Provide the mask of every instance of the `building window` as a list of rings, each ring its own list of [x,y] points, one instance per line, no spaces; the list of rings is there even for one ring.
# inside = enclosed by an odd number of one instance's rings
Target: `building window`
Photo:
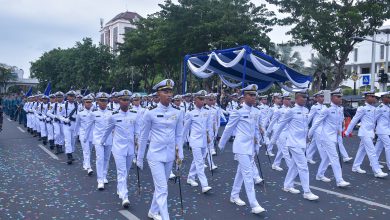
[[[116,50],[117,49],[118,35],[118,27],[115,27],[113,30],[113,50]]]
[[[104,44],[104,33],[101,34],[100,42],[103,46]]]
[[[361,74],[369,74],[370,72],[370,68],[368,67],[364,68],[361,69]]]
[[[356,47],[354,50],[354,62],[357,62],[358,58],[358,50]]]
[[[385,54],[385,45],[380,45],[380,59],[383,60],[384,60]]]
[[[125,30],[125,34],[132,31],[134,29],[130,27],[125,27],[124,30]]]
[[[105,34],[105,45],[110,46],[110,30],[107,30]]]

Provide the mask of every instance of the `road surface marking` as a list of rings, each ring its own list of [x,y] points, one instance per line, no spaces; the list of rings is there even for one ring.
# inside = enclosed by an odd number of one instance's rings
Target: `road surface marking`
[[[389,210],[390,210],[390,206],[382,204],[364,199],[353,196],[348,195],[340,193],[325,189],[313,186],[310,186],[310,188],[315,190],[323,192],[334,195],[338,197],[353,200],[359,202],[360,202],[364,203],[368,205],[375,206]],[[296,184],[301,185],[300,182],[295,182]]]
[[[140,220],[140,219],[127,210],[120,210],[119,213],[123,215],[125,217],[127,218],[125,219],[134,220]]]
[[[42,145],[40,143],[38,146],[47,153],[54,159],[59,160],[59,159],[56,155],[51,152],[46,148]]]
[[[22,133],[26,133],[25,132],[21,127],[17,126],[17,127]]]

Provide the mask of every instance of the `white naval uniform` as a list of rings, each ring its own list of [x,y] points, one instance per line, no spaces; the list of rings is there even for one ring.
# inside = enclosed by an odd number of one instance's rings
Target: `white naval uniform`
[[[91,160],[92,140],[92,135],[90,135],[88,139],[87,136],[87,128],[91,123],[91,119],[90,115],[92,111],[92,108],[88,109],[85,108],[77,114],[76,118],[75,133],[79,134],[79,139],[82,147],[83,155],[83,168],[86,170],[91,168]]]
[[[50,114],[53,108],[54,108],[55,102],[49,102],[48,104],[48,108],[46,112],[46,120],[47,134],[48,140],[54,140],[54,125],[53,127],[54,120],[51,116]]]
[[[96,162],[97,182],[100,184],[104,183],[105,178],[106,180],[108,170],[109,162],[111,156],[112,144],[112,136],[110,133],[103,143],[102,140],[109,123],[109,119],[112,115],[112,111],[108,110],[107,108],[103,110],[99,107],[95,110],[89,115],[90,119],[90,123],[87,128],[87,135],[85,139],[86,141],[91,134],[93,138],[91,143],[95,146],[96,156]]]
[[[280,121],[278,129],[275,132],[270,142],[275,144],[276,140],[283,128],[288,127],[287,134],[287,139],[286,144],[291,154],[291,161],[284,183],[284,188],[294,188],[294,181],[298,173],[300,178],[301,183],[304,193],[310,193],[309,182],[309,172],[306,158],[304,153],[307,146],[306,139],[307,141],[308,125],[308,115],[309,111],[306,107],[295,104],[295,106],[287,111],[286,112],[283,117]]]
[[[48,103],[44,104],[42,101],[38,107],[38,118],[39,122],[40,132],[42,138],[47,137],[46,119],[46,114],[48,107]]]
[[[259,136],[260,132],[259,128],[260,110],[252,106],[248,106],[245,102],[242,106],[238,107],[230,113],[228,124],[227,124],[220,140],[219,146],[222,151],[234,130],[236,130],[236,138],[234,139],[233,146],[234,159],[238,161],[238,166],[231,194],[231,199],[238,199],[243,182],[244,184],[249,203],[252,208],[260,206],[256,198],[254,187],[252,158],[257,145],[256,142],[260,140]]]
[[[63,111],[59,112],[59,117],[58,117],[63,123],[63,128],[65,147],[65,153],[72,153],[75,151],[75,147],[76,135],[74,132],[75,125],[75,121],[78,111],[76,102],[71,103],[67,101],[65,101],[61,106]],[[73,112],[74,112],[73,115],[69,115]]]
[[[320,133],[322,124],[317,129],[312,138],[312,140],[308,146],[308,147],[306,150],[306,157],[308,160],[312,160],[316,150],[321,143],[320,138],[321,134]],[[321,111],[322,110],[326,108],[327,107],[323,104],[317,103],[311,107],[308,118],[309,118],[308,122],[310,125],[311,121],[313,125],[314,124],[319,115]]]
[[[39,102],[35,102],[32,107],[33,115],[33,129],[39,133],[40,133],[39,117],[38,119],[39,116],[38,113],[39,115],[38,108],[40,103]]]
[[[344,116],[341,108],[331,102],[331,106],[327,108],[327,107],[321,109],[318,116],[314,122],[309,132],[309,137],[312,137],[314,133],[318,131],[318,128],[322,128],[319,132],[317,143],[319,143],[317,146],[319,153],[321,157],[321,162],[318,169],[317,174],[317,179],[323,178],[326,171],[330,162],[335,178],[337,184],[344,181],[342,177],[342,172],[336,145],[338,144],[338,136],[341,136],[342,128],[342,124]]]
[[[287,127],[283,128],[276,142],[278,149],[276,156],[272,165],[280,167],[281,161],[284,157],[287,167],[289,167],[291,162],[291,158],[286,145],[287,137]],[[282,107],[274,111],[273,115],[268,127],[267,132],[268,134],[272,132],[272,131],[276,131],[279,126],[280,122],[280,121],[284,115],[289,109],[290,108],[283,105]]]
[[[64,140],[63,125],[61,120],[59,120],[60,116],[60,112],[62,111],[62,103],[58,103],[56,102],[51,110],[48,111],[47,114],[49,117],[53,119],[54,138],[54,143],[57,145],[64,145]]]
[[[184,118],[184,123],[183,136],[190,131],[189,142],[191,149],[192,147],[193,160],[188,175],[188,179],[195,180],[197,175],[202,187],[208,187],[208,182],[204,170],[204,157],[207,153],[206,152],[208,149],[208,141],[212,141],[212,129],[213,124],[212,117],[210,110],[206,107],[199,108],[195,107],[192,111],[187,111]],[[209,162],[210,165],[210,159],[206,158]],[[210,153],[208,156],[211,157]]]
[[[150,133],[150,143],[147,158],[153,178],[155,189],[150,210],[151,213],[156,214],[160,213],[163,220],[169,219],[168,207],[167,205],[168,187],[167,183],[176,155],[175,150],[177,146],[178,148],[179,159],[183,159],[182,135],[183,133],[183,112],[172,105],[165,106],[159,103],[156,107],[146,110],[143,117],[143,123],[140,138],[140,147],[138,151],[138,159],[137,164],[142,163],[145,154],[146,146]]]
[[[269,108],[267,113],[265,121],[265,125],[268,131],[268,129],[269,125],[271,121],[271,120],[273,117],[274,112],[278,110],[281,107],[278,105],[273,105],[273,106]],[[273,145],[274,144],[268,144],[267,148],[267,152],[270,153],[272,153]],[[272,136],[270,138],[271,140],[273,135],[273,134],[271,134]]]
[[[354,162],[352,168],[353,170],[359,168],[363,161],[366,152],[370,162],[372,169],[375,174],[381,172],[381,168],[379,166],[378,159],[376,153],[375,147],[373,143],[375,124],[376,107],[367,103],[365,105],[358,108],[356,113],[349,125],[345,133],[347,137],[352,131],[352,130],[360,119],[361,123],[358,134],[361,140]]]
[[[30,110],[29,105],[32,103],[30,102],[26,102],[23,107],[23,109],[26,113],[27,127],[27,128],[31,128],[31,124],[30,124],[31,122],[29,108]]]
[[[377,107],[376,122],[376,133],[378,137],[376,144],[376,154],[378,159],[384,147],[385,149],[386,163],[389,170],[390,170],[390,137],[389,139],[390,131],[390,109],[389,105],[383,104],[383,103]]]
[[[262,127],[265,128],[268,126],[267,118],[268,112],[270,108],[269,106],[264,104],[260,104],[258,108],[260,109],[260,112],[263,117],[261,117],[261,122],[260,122]],[[267,145],[269,144],[269,139],[267,135],[263,135],[261,141],[263,143]]]
[[[108,120],[108,124],[105,130],[100,144],[103,145],[106,141],[108,137],[112,135],[112,152],[115,161],[117,173],[117,190],[119,197],[123,200],[128,199],[128,195],[127,182],[128,174],[131,167],[134,155],[136,142],[139,136],[140,128],[140,123],[141,119],[139,114],[136,110],[128,109],[126,112],[120,109],[112,113]]]

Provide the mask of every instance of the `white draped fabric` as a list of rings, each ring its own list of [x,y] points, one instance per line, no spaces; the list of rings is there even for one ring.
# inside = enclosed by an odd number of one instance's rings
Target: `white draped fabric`
[[[242,84],[241,82],[237,83],[233,83],[228,81],[223,75],[219,75],[220,78],[225,85],[231,88],[235,88],[241,86]]]
[[[280,68],[278,67],[269,67],[262,64],[255,55],[251,54],[250,53],[250,57],[251,61],[255,67],[258,71],[263,73],[265,74],[269,74],[274,72],[278,70]]]

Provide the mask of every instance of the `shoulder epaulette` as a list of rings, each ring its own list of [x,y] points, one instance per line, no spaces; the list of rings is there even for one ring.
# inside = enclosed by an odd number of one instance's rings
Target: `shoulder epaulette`
[[[113,110],[112,115],[119,113],[119,111],[114,111]]]
[[[129,109],[129,112],[133,113],[137,113],[137,111],[135,110]]]
[[[204,107],[204,108],[204,109],[208,110],[210,109],[205,106]]]
[[[259,110],[261,109],[257,106],[253,106],[257,109]]]
[[[172,104],[171,105],[172,107],[178,110],[180,110],[180,108]]]
[[[384,106],[382,102],[379,106],[381,108]]]
[[[156,108],[157,108],[157,104],[156,106],[151,106],[147,109],[152,110]]]
[[[239,105],[239,106],[236,107],[237,110],[241,109],[243,107]]]

